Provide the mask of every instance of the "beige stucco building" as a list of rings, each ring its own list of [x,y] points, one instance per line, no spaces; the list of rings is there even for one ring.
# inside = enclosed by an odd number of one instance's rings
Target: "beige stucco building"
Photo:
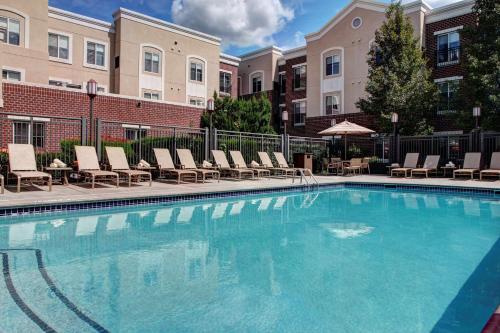
[[[203,107],[214,92],[235,95],[231,87],[237,85],[236,70],[239,64],[239,58],[221,54],[220,38],[186,28],[132,11],[121,8],[114,13],[112,22],[106,22],[48,6],[48,0],[2,0],[0,4],[0,39],[0,61],[4,80],[25,82],[63,87],[70,89],[85,90],[87,80],[94,79],[99,83],[99,93],[109,93]]]

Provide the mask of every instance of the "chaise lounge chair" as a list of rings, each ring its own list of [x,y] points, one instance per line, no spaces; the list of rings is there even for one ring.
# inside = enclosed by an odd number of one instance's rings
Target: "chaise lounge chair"
[[[95,179],[101,179],[106,180],[110,178],[116,180],[116,187],[119,187],[119,174],[115,172],[102,170],[100,168],[95,147],[91,146],[75,146],[75,150],[77,159],[78,166],[78,170],[86,179],[90,178],[91,180],[92,188],[95,188]]]
[[[10,173],[14,175],[17,179],[17,192],[20,192],[20,189],[22,180],[35,181],[42,181],[47,183],[50,192],[52,189],[52,177],[50,174],[38,171],[37,168],[34,149],[31,144],[9,144],[8,147]]]
[[[123,147],[110,147],[106,146],[105,149],[109,164],[112,171],[122,175],[126,176],[128,180],[128,187],[131,187],[131,184],[134,177],[138,182],[145,177],[149,182],[149,186],[153,185],[152,184],[152,177],[150,172],[139,170],[131,170],[126,157]]]
[[[197,183],[197,172],[192,170],[186,170],[176,169],[172,158],[170,153],[168,149],[158,148],[153,149],[155,155],[156,161],[158,165],[158,169],[161,177],[164,173],[171,175],[177,176],[177,183],[180,184],[182,176],[190,177],[194,178],[194,182]]]
[[[440,155],[427,155],[422,168],[416,168],[411,170],[411,177],[413,177],[415,173],[416,174],[424,174],[427,179],[429,177],[429,173],[437,173],[439,161],[440,159]]]
[[[235,166],[235,168],[240,168],[245,169],[252,170],[254,173],[258,178],[264,176],[270,176],[270,170],[260,167],[248,167],[245,161],[243,156],[240,151],[230,151],[230,154]]]
[[[312,171],[310,169],[306,168],[296,168],[292,166],[289,166],[289,165],[284,156],[282,152],[273,152],[274,155],[280,167],[287,169],[287,168],[290,169],[294,170],[295,172],[300,171],[301,171],[306,175],[311,175],[312,173]]]
[[[500,152],[493,152],[491,157],[491,161],[488,169],[480,171],[480,180],[482,180],[484,175],[485,176],[495,176],[500,177]]]
[[[454,180],[457,176],[464,175],[470,175],[472,180],[474,177],[474,173],[479,173],[480,169],[481,159],[481,153],[477,152],[473,153],[466,153],[465,155],[463,167],[460,169],[454,170],[453,175]]]
[[[289,174],[293,177],[295,176],[296,170],[291,168],[278,167],[274,167],[274,166],[267,152],[258,152],[259,157],[261,161],[261,165],[265,168],[273,172],[277,175],[284,175],[286,178]]]
[[[213,179],[220,181],[220,172],[216,170],[202,169],[197,167],[191,152],[189,149],[177,149],[177,154],[181,165],[181,169],[186,170],[191,170],[195,172],[202,177],[202,182],[204,183],[207,176],[209,176]]]
[[[229,163],[224,152],[220,150],[212,150],[211,152],[216,164],[219,169],[220,173],[226,173],[232,176],[238,177],[238,179],[242,179],[242,175],[249,175],[254,180],[254,173],[252,170],[245,168],[231,168]]]
[[[411,172],[412,169],[416,169],[419,157],[419,153],[407,153],[405,159],[403,167],[391,169],[391,177],[397,175],[404,175],[404,177],[407,177],[409,172]]]

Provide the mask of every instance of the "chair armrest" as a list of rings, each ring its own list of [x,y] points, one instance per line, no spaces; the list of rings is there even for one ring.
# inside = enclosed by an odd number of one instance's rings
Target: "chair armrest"
[[[179,164],[179,168],[181,169],[185,169],[185,165],[181,164]]]

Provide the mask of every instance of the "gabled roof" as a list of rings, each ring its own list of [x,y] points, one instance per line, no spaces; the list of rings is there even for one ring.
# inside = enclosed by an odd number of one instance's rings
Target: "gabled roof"
[[[380,2],[373,0],[354,0],[345,7],[340,11],[321,28],[317,31],[306,35],[305,37],[306,41],[313,41],[318,39],[322,37],[329,31],[334,27],[348,15],[352,11],[357,8],[361,8],[378,12],[384,13],[389,4]],[[430,12],[432,8],[423,0],[415,0],[417,1],[410,2],[403,5],[405,12],[410,12],[418,10],[421,10],[425,12]]]
[[[112,24],[108,22],[100,20],[90,17],[82,15],[72,12],[49,6],[48,9],[48,16],[52,18],[84,26],[90,28],[107,32],[114,32],[114,28]]]
[[[281,56],[282,54],[282,49],[272,45],[272,46],[261,48],[242,55],[240,57],[242,61],[251,59],[255,58],[271,53],[273,53]]]

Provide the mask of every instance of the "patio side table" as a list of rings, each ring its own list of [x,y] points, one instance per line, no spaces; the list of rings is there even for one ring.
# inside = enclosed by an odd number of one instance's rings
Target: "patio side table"
[[[49,173],[53,176],[53,180],[55,181],[59,181],[60,183],[64,185],[68,185],[69,184],[68,179],[68,173],[74,170],[70,167],[44,167],[43,170]]]
[[[448,170],[450,170],[450,177],[453,176],[453,171],[457,169],[457,167],[455,166],[444,166],[440,168],[443,170],[443,177],[446,177]]]

